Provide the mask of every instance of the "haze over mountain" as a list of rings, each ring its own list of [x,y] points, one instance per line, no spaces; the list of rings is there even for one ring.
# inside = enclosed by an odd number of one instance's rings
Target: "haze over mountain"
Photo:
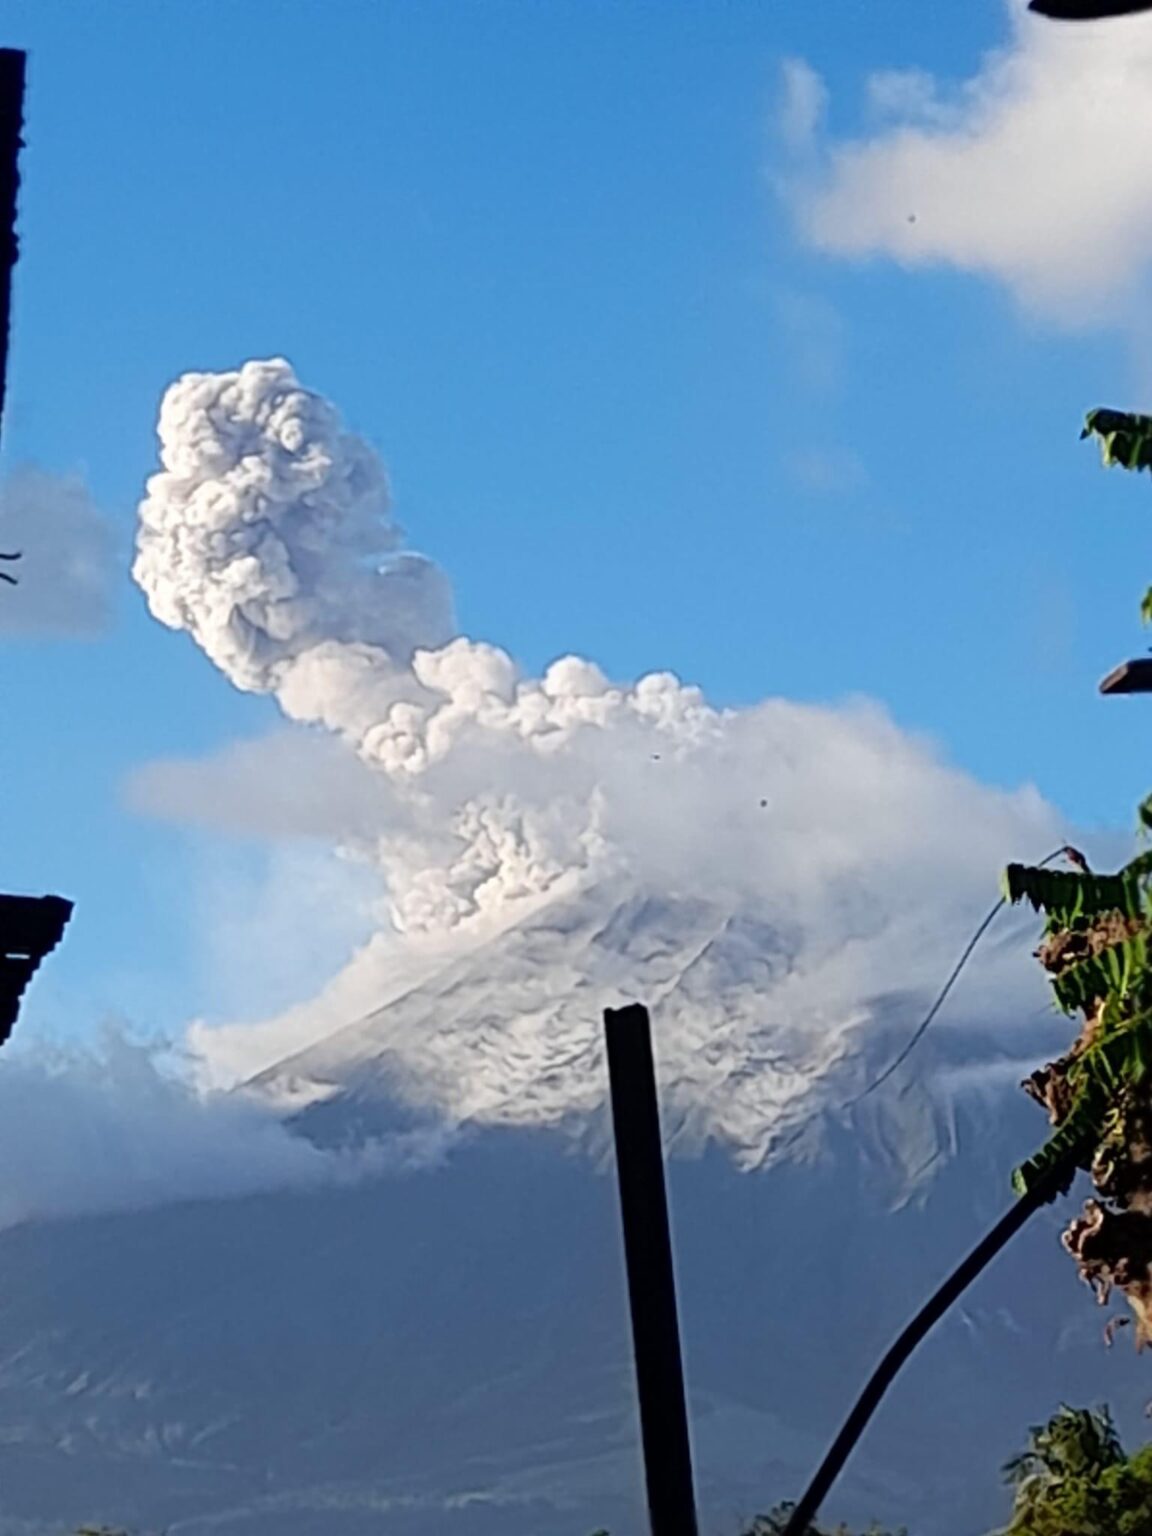
[[[260,1075],[255,1090],[296,1106],[293,1133],[329,1148],[406,1138],[410,1165],[347,1185],[172,1204],[134,1213],[26,1222],[0,1234],[6,1301],[0,1312],[0,1477],[6,1530],[42,1533],[95,1517],[144,1530],[363,1533],[384,1529],[408,1536],[583,1536],[602,1522],[623,1536],[643,1530],[628,1329],[596,1021],[602,1001],[643,993],[654,1002],[672,1160],[670,1175],[702,1506],[711,1531],[799,1489],[872,1361],[913,1306],[1008,1202],[1007,1169],[1044,1134],[1036,1109],[1003,1089],[1017,1065],[980,1029],[929,1035],[910,1073],[850,1110],[843,1105],[907,1035],[920,998],[877,999],[868,1033],[813,1060],[811,1039],[761,1002],[761,1059],[737,1070],[724,1045],[742,1010],[768,998],[791,963],[788,943],[756,919],[701,901],[628,893],[614,906],[600,892],[545,908],[369,1017]],[[1038,1219],[932,1338],[879,1416],[832,1507],[854,1518],[900,1519],[923,1536],[966,1536],[990,1527],[1002,1510],[997,1461],[1055,1401],[1108,1395],[1131,1424],[1149,1393],[1145,1364],[1124,1348],[1104,1356],[1102,1321],[1058,1250],[1055,1216]],[[472,1110],[446,1126],[441,1077],[471,1083]],[[419,1075],[408,1061],[412,1037],[439,1042]],[[1018,1044],[1042,1053],[1053,1025],[1038,1019]],[[471,1054],[465,1071],[451,1073],[453,1052]]]

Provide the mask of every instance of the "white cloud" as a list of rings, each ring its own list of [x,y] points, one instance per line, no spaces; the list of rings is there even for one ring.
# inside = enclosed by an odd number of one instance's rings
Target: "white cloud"
[[[1152,161],[1145,151],[1152,138],[1152,30],[1142,16],[1093,27],[1057,26],[1027,13],[1021,0],[1011,0],[1009,45],[986,56],[974,77],[954,85],[918,71],[880,73],[866,84],[875,127],[857,139],[833,140],[823,130],[816,110],[822,97],[808,70],[793,60],[785,68],[780,128],[786,145],[804,152],[782,184],[803,238],[819,249],[843,257],[888,257],[909,268],[950,266],[1003,283],[1023,306],[1070,326],[1126,319],[1142,298],[1152,252]]]
[[[156,759],[137,768],[124,784],[124,800],[129,809],[158,819],[263,838],[317,838],[331,843],[344,839],[370,836],[378,829],[391,798],[388,784],[335,737],[284,727],[260,737],[229,743],[210,758],[190,761]]]
[[[113,531],[78,478],[64,478],[25,468],[0,485],[0,550],[20,553],[20,561],[0,563],[0,572],[16,577],[17,585],[0,585],[0,633],[93,637],[107,628],[111,615],[111,593],[116,570]]]
[[[269,1107],[239,1094],[200,1093],[163,1053],[110,1030],[96,1053],[48,1052],[41,1045],[34,1058],[17,1050],[0,1061],[0,1230],[25,1220],[144,1207],[184,1200],[247,1195],[280,1188],[343,1183],[436,1161],[447,1148],[447,1136],[430,1130],[372,1144],[356,1154],[323,1151],[289,1132]]]

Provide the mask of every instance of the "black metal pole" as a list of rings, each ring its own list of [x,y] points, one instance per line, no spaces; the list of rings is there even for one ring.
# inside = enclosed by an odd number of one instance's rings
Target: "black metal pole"
[[[0,47],[0,426],[2,421],[6,391],[8,346],[11,305],[12,272],[18,256],[18,242],[15,229],[17,192],[19,183],[18,158],[22,140],[26,56],[21,50]]]
[[[871,1376],[803,1496],[792,1510],[782,1536],[809,1536],[813,1519],[897,1374],[919,1344],[951,1306],[1036,1211],[1067,1189],[1076,1171],[1075,1158],[1052,1166],[1046,1177],[1015,1203],[993,1228],[964,1259],[902,1331]]]
[[[670,1231],[649,1016],[642,1004],[604,1012],[605,1032],[648,1503],[652,1536],[698,1536]]]

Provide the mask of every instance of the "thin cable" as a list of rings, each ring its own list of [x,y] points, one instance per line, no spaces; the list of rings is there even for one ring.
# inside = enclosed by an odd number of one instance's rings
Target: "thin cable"
[[[881,1074],[855,1098],[849,1101],[847,1108],[853,1107],[886,1082],[908,1057],[928,1028],[939,1011],[980,939],[1006,904],[1006,898],[1001,896],[979,924],[929,1011],[903,1049]],[[1067,856],[1087,870],[1087,865],[1077,851],[1064,844],[1041,860],[1037,867],[1043,867],[1058,857]]]

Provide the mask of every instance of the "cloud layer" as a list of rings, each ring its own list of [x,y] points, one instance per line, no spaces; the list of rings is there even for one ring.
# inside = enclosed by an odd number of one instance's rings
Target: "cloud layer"
[[[289,1132],[270,1109],[244,1096],[196,1092],[175,1062],[164,1063],[156,1050],[110,1030],[95,1051],[6,1055],[0,1067],[0,1158],[6,1171],[0,1193],[0,1229],[28,1220],[145,1207],[177,1201],[249,1195],[280,1188],[340,1184],[436,1162],[446,1148],[447,1138],[434,1133],[399,1135],[352,1153],[325,1152]]]
[[[1142,148],[1152,139],[1152,30],[1141,16],[1092,27],[1057,26],[1027,13],[1023,0],[1009,0],[1011,36],[1008,46],[987,55],[973,78],[952,84],[917,70],[872,75],[865,86],[872,127],[857,138],[832,140],[824,127],[826,91],[810,64],[794,59],[785,70],[779,131],[793,163],[782,184],[804,238],[819,250],[846,257],[888,257],[909,268],[948,266],[994,279],[1006,286],[1023,306],[1069,326],[1126,319],[1145,296],[1152,241],[1152,164]]]

